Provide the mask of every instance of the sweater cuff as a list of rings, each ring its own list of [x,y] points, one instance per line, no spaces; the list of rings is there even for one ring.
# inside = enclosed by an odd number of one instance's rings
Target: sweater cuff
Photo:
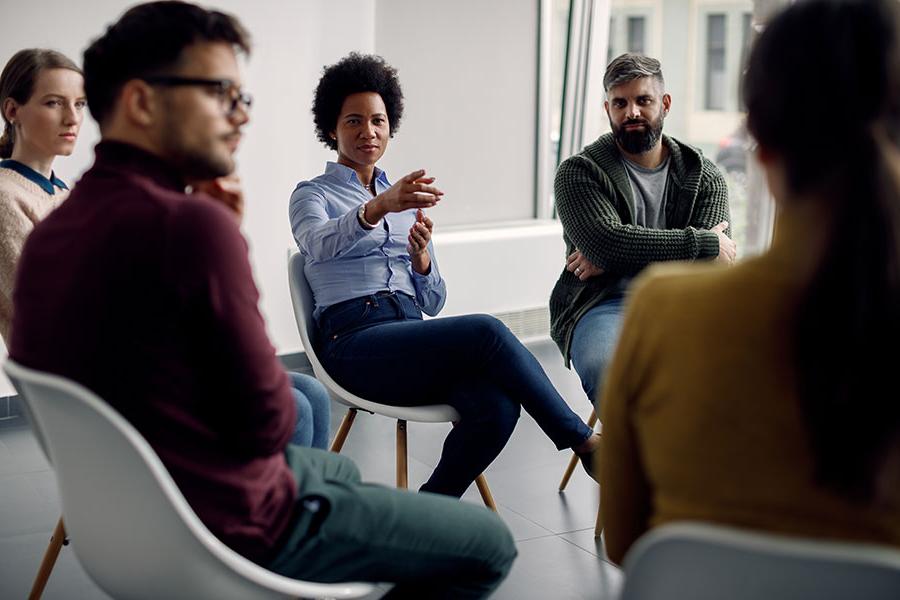
[[[719,244],[718,235],[710,231],[702,231],[700,234],[698,259],[715,258],[719,255]]]

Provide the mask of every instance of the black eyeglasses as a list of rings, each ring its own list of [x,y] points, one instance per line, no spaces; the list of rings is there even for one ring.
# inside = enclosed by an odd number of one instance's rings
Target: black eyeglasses
[[[253,100],[251,95],[242,91],[229,79],[192,78],[176,76],[150,76],[141,79],[149,84],[169,87],[188,86],[201,86],[213,88],[220,101],[223,110],[227,116],[232,115],[241,104],[247,111],[251,108]]]

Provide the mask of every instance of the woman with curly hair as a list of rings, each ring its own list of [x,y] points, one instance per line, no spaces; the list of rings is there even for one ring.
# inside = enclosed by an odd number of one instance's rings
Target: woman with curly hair
[[[447,437],[439,463],[421,490],[459,497],[499,453],[511,435],[522,407],[534,418],[558,449],[573,448],[588,465],[600,438],[568,407],[546,376],[538,362],[501,322],[485,314],[423,320],[423,313],[434,316],[442,309],[447,291],[430,242],[434,223],[422,211],[440,203],[442,193],[423,169],[413,171],[392,184],[385,172],[376,166],[401,122],[404,100],[396,72],[381,57],[353,54],[326,68],[316,90],[313,111],[318,139],[337,153],[337,161],[328,163],[324,174],[299,184],[290,199],[290,218],[295,239],[306,260],[305,272],[316,299],[314,315],[319,329],[319,352],[330,375],[351,392],[384,404],[407,406],[446,403],[456,408],[462,418]]]
[[[12,315],[12,292],[17,264],[26,238],[36,224],[60,204],[68,195],[68,186],[53,173],[52,166],[56,156],[72,154],[84,115],[85,97],[83,76],[80,68],[71,60],[59,52],[45,49],[23,49],[11,57],[0,75],[0,106],[4,127],[0,142],[0,254],[0,335],[8,342]]]

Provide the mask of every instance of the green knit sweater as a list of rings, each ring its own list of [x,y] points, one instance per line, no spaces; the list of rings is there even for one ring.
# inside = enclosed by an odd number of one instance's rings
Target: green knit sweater
[[[563,226],[567,255],[577,249],[594,264],[605,269],[603,274],[583,282],[564,268],[550,297],[551,335],[563,354],[568,365],[571,336],[577,322],[586,312],[619,286],[621,278],[634,276],[650,263],[663,261],[716,258],[719,249],[718,238],[710,229],[722,221],[730,220],[726,182],[714,164],[695,149],[665,135],[661,139],[670,152],[669,180],[666,190],[665,210],[667,229],[653,229],[634,225],[634,199],[620,153],[611,134],[606,134],[561,164],[557,172],[554,185],[556,209]]]

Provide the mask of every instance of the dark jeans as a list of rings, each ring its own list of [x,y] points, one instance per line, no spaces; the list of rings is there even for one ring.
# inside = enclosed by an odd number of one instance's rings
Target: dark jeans
[[[515,545],[507,528],[497,515],[483,507],[432,494],[419,494],[362,482],[354,462],[344,456],[316,449],[288,445],[286,457],[298,483],[298,503],[296,515],[285,533],[275,557],[265,565],[271,570],[284,575],[317,582],[368,581],[397,583],[384,599],[439,599],[454,600],[486,598],[506,576],[516,555]]]
[[[329,308],[319,317],[320,353],[323,363],[333,378],[351,392],[376,402],[398,406],[449,404],[459,412],[461,419],[446,438],[440,462],[421,490],[460,497],[472,482],[497,456],[511,435],[522,407],[526,410],[559,449],[575,446],[586,440],[592,432],[558,394],[536,359],[500,321],[486,314],[424,320],[413,298],[401,293],[382,293],[340,303]]]

